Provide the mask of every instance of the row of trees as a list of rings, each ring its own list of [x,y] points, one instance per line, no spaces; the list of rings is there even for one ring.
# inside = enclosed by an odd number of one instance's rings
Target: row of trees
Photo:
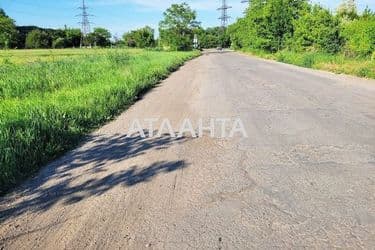
[[[191,50],[193,47],[193,39],[196,34],[198,38],[200,48],[210,48],[220,46],[230,46],[230,37],[219,27],[203,29],[198,21],[196,12],[190,8],[189,4],[183,3],[181,4],[173,4],[164,13],[164,18],[159,24],[159,39],[155,39],[155,31],[149,26],[128,32],[123,35],[122,40],[116,39],[112,42],[116,45],[131,47],[145,48],[158,46],[164,49],[175,50]],[[0,48],[60,48],[79,47],[83,41],[84,46],[96,46],[105,47],[111,45],[111,35],[109,31],[103,28],[97,28],[81,41],[82,37],[80,29],[74,29],[66,27],[63,29],[45,29],[33,26],[16,27],[14,20],[7,16],[3,10],[0,10]]]
[[[32,27],[18,27],[19,33],[19,40],[17,48],[27,48],[31,49],[38,48],[57,48],[78,47],[80,46],[81,38],[81,31],[78,29],[74,29],[66,28],[62,30],[44,29],[37,27],[30,26]]]
[[[8,48],[12,46],[15,42],[15,37],[17,33],[17,31],[14,24],[14,21],[8,16],[6,14],[1,8],[0,11],[0,48]]]
[[[328,10],[318,5],[313,5],[307,0],[252,0],[247,11],[245,16],[229,27],[228,32],[231,38],[233,47],[238,48],[245,48],[275,52],[284,49],[288,49],[298,51],[321,51],[329,53],[334,53],[343,52],[350,55],[357,56],[366,56],[371,54],[375,49],[375,15],[368,7],[362,14],[358,14],[355,1],[353,0],[345,0],[340,6],[335,14]]]
[[[230,46],[230,37],[224,32],[222,28],[218,27],[203,29],[197,19],[197,15],[195,11],[191,9],[189,5],[185,3],[181,4],[172,4],[164,13],[164,18],[159,24],[159,32],[160,36],[158,40],[154,40],[154,30],[147,26],[143,28],[131,31],[127,33],[123,36],[123,43],[129,47],[137,47],[141,48],[158,46],[164,49],[175,50],[191,50],[193,46],[193,40],[195,35],[197,36],[200,48],[211,48],[219,46]]]
[[[53,30],[51,29],[42,29],[37,27],[32,30],[26,34],[25,41],[25,48],[31,49],[42,48],[70,48],[82,46],[93,46],[106,47],[111,44],[110,37],[111,39],[111,33],[107,30],[103,28],[95,28],[94,31],[89,34],[82,41],[82,34],[80,29],[75,29],[69,28]],[[18,48],[22,48],[22,39],[21,43]]]
[[[4,10],[0,9],[0,49],[3,48],[60,48],[79,47],[81,44],[82,35],[80,29],[77,29],[65,27],[64,29],[46,29],[33,26],[23,26],[17,27],[14,20],[7,16]],[[107,30],[103,28],[95,28],[94,31],[87,35],[82,43],[86,46],[98,46],[105,47],[111,45],[111,33]]]

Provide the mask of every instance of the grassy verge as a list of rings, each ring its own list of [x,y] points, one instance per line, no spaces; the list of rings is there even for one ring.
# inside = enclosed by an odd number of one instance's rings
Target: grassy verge
[[[124,50],[116,50],[96,54],[86,53],[77,56],[62,58],[57,61],[38,61],[31,64],[27,61],[23,62],[18,59],[13,63],[8,61],[0,65],[0,193],[4,193],[18,183],[36,172],[41,166],[67,150],[71,149],[85,134],[116,116],[135,100],[138,94],[152,86],[186,61],[199,54],[192,52],[159,52],[139,51],[135,53]]]
[[[273,54],[262,51],[247,50],[243,52],[264,58],[295,65],[310,68],[328,71],[340,74],[346,74],[375,79],[375,59],[367,58],[355,58],[347,57],[343,55],[334,55],[316,52],[306,52],[300,53],[288,51],[280,51]]]
[[[109,49],[94,48],[92,49],[37,49],[29,50],[31,49],[13,50],[0,50],[0,64],[9,63],[17,64],[21,64],[39,62],[52,62],[70,58],[78,58],[83,56],[94,55],[104,55],[108,53]],[[138,49],[128,49],[128,54],[139,54],[145,51]]]

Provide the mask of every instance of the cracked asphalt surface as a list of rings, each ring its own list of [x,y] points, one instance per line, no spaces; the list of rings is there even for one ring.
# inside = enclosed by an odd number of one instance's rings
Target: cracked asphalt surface
[[[95,132],[79,147],[42,169],[40,173],[0,201],[0,249],[10,249],[210,249],[289,248],[374,248],[375,241],[375,81],[311,70],[227,52],[220,53],[206,52],[200,57],[189,62],[142,98],[114,121]],[[186,137],[174,138],[164,134],[160,137],[143,138],[136,135],[127,138],[128,125],[136,118],[168,118],[176,130],[183,119],[240,118],[244,124],[249,137],[215,138],[206,135],[201,138]]]

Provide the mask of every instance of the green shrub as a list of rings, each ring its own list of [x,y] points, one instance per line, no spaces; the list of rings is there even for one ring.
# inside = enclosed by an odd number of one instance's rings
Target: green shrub
[[[370,56],[374,52],[375,48],[375,17],[367,19],[364,18],[345,23],[343,29],[342,33],[346,41],[345,52],[350,55],[361,56]]]
[[[26,48],[31,49],[46,48],[50,48],[51,40],[51,39],[48,33],[47,32],[36,29],[28,33],[28,34],[26,38],[26,45],[25,43]]]
[[[358,76],[362,77],[366,77],[370,75],[370,69],[366,67],[363,67],[359,69],[357,75],[358,73]]]
[[[53,48],[58,49],[64,48],[67,47],[67,43],[65,38],[57,38],[57,39],[53,41],[52,46]]]
[[[303,59],[302,67],[303,66],[308,68],[312,68],[312,66],[313,66],[315,62],[315,58],[314,55],[308,54],[310,55],[306,55]]]
[[[285,48],[289,39],[293,36],[294,28],[294,21],[298,19],[305,10],[308,4],[307,0],[270,0],[266,1],[260,0],[251,0],[245,17],[240,19],[234,24],[229,27],[229,33],[235,47],[265,50],[269,52],[276,52]]]
[[[295,31],[293,36],[290,42],[295,49],[300,50],[308,50],[312,47],[325,52],[331,53],[335,53],[341,50],[342,43],[342,39],[340,36],[340,23],[338,18],[334,16],[327,10],[317,5],[315,5],[310,11],[294,22]]]
[[[280,52],[276,54],[276,60],[280,62],[286,62],[286,57],[284,53]]]

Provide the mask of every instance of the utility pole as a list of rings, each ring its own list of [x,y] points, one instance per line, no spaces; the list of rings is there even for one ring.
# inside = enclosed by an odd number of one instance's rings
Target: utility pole
[[[227,5],[227,1],[226,0],[222,0],[222,5],[220,8],[216,9],[221,12],[221,16],[218,18],[221,20],[222,36],[221,46],[223,49],[224,45],[224,42],[226,30],[228,24],[228,20],[231,18],[228,14],[228,9],[232,8],[232,7]]]
[[[82,6],[77,9],[80,9],[82,12],[78,16],[82,18],[81,20],[82,21],[78,23],[81,24],[81,40],[80,45],[81,49],[84,45],[85,41],[85,39],[90,32],[90,25],[89,16],[91,16],[88,12],[88,7],[85,2],[85,0],[82,0]]]

